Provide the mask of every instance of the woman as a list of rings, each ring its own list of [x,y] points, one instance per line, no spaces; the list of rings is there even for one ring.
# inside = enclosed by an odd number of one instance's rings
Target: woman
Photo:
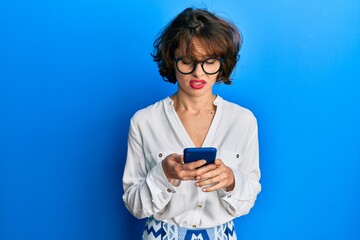
[[[236,239],[233,218],[247,214],[252,207],[261,188],[259,181],[260,177],[258,151],[257,120],[250,111],[240,106],[225,100],[213,93],[213,86],[217,83],[231,84],[230,76],[236,64],[242,41],[239,31],[232,23],[205,10],[188,8],[179,14],[161,33],[154,43],[155,51],[153,56],[158,65],[161,76],[170,83],[177,83],[177,93],[135,113],[131,120],[129,133],[127,158],[123,178],[124,195],[123,200],[129,211],[137,218],[148,218],[143,235],[143,239]],[[217,151],[217,158],[214,163],[205,165],[205,160],[201,159],[197,161],[184,164],[182,154],[185,147],[215,147]]]

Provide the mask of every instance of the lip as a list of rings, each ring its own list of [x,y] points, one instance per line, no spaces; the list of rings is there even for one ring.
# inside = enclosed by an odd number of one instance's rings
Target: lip
[[[195,79],[193,80],[192,80],[189,82],[191,87],[194,89],[201,89],[206,85],[206,81],[202,80]]]

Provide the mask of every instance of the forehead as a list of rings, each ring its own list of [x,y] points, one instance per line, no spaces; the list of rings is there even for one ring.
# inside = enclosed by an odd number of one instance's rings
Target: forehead
[[[205,42],[197,38],[193,38],[188,44],[184,41],[180,41],[179,46],[175,51],[175,56],[178,57],[187,57],[195,59],[202,59],[206,57],[213,57],[217,55],[211,44]]]

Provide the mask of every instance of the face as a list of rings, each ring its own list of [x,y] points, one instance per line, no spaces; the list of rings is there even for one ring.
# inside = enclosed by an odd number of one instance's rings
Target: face
[[[209,58],[206,50],[199,40],[194,39],[192,43],[196,51],[196,55],[195,57],[200,63],[197,64],[195,69],[192,73],[188,74],[184,74],[180,72],[175,65],[175,74],[177,79],[178,85],[178,93],[184,93],[187,95],[195,97],[201,96],[212,95],[212,88],[216,81],[219,73],[213,74],[207,74],[201,66],[201,62]],[[175,52],[175,57],[176,59],[180,58],[184,59],[185,63],[182,60],[182,64],[186,64],[187,64],[188,60],[183,54],[182,48],[178,48]],[[211,61],[205,64],[213,64]]]

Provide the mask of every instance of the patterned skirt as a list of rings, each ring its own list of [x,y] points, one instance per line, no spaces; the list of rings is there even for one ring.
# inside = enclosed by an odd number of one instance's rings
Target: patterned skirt
[[[235,240],[237,239],[233,221],[228,222],[218,226],[210,228],[200,228],[196,229],[190,228],[184,228],[173,224],[169,224],[161,221],[155,220],[152,216],[146,220],[145,228],[143,233],[142,240]]]

